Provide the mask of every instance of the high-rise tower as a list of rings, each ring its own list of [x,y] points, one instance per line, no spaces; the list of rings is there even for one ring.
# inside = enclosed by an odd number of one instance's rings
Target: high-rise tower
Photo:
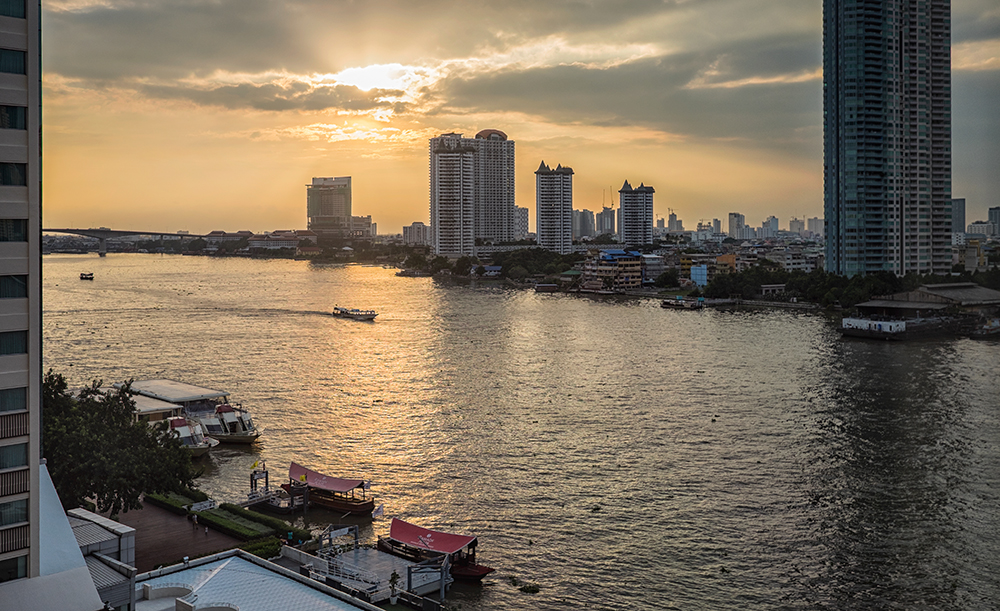
[[[351,234],[352,222],[352,191],[351,176],[345,177],[314,177],[311,184],[307,186],[307,209],[308,229],[321,237],[329,237],[338,238],[347,237]]]
[[[514,240],[519,232],[519,219],[515,204],[515,168],[514,141],[508,139],[504,132],[494,129],[486,129],[477,133],[475,138],[463,138],[461,133],[449,133],[430,140],[431,220],[432,233],[443,240],[439,246],[445,250],[438,250],[438,241],[433,242],[435,253],[447,256],[475,255],[475,241],[504,242]],[[456,181],[471,181],[460,188]]]
[[[653,195],[655,191],[653,187],[642,184],[636,188],[632,188],[627,179],[619,191],[619,216],[618,220],[620,241],[628,246],[638,246],[652,243],[653,215]]]
[[[951,108],[950,85],[950,0],[824,0],[824,123],[826,266],[829,272],[851,275],[890,271],[900,275],[908,273],[947,273],[951,266]]]
[[[571,252],[573,235],[572,227],[573,211],[572,177],[574,173],[572,168],[559,165],[553,170],[543,160],[536,172],[536,225],[537,243],[542,248],[564,254]]]

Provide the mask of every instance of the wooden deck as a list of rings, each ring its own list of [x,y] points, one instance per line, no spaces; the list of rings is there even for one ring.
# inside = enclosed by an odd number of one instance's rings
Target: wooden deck
[[[118,522],[136,528],[135,541],[135,566],[140,573],[151,570],[162,564],[180,562],[184,556],[194,557],[234,548],[241,544],[240,540],[211,529],[207,531],[204,525],[194,526],[192,521],[145,502],[143,509],[120,513]]]

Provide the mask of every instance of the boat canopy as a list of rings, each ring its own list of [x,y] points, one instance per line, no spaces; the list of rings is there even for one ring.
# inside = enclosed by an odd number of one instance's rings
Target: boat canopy
[[[164,379],[156,380],[137,380],[132,382],[131,387],[132,391],[139,394],[169,402],[181,404],[213,399],[221,399],[227,397],[229,393],[193,385],[177,381]],[[121,384],[115,384],[116,388]]]
[[[309,487],[335,492],[345,493],[357,488],[362,488],[364,484],[363,480],[357,479],[344,479],[326,476],[306,468],[292,461],[289,470],[289,479],[295,482],[305,482]]]
[[[394,517],[390,526],[390,538],[405,545],[445,554],[453,554],[476,541],[476,537],[435,531],[414,525]]]

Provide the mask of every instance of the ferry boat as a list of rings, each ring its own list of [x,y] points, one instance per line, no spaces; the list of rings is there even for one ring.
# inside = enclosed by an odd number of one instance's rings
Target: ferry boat
[[[661,303],[661,308],[693,310],[703,309],[705,306],[703,297],[699,297],[697,301],[684,299],[683,297],[678,295],[675,299],[664,299]]]
[[[354,515],[371,517],[375,504],[375,497],[366,493],[371,483],[361,479],[344,479],[327,476],[311,470],[292,461],[289,468],[289,483],[280,486],[292,496],[308,495],[308,504]]]
[[[469,581],[478,581],[496,569],[478,564],[476,558],[477,537],[430,530],[404,521],[393,517],[390,526],[389,537],[378,537],[377,549],[415,562],[419,562],[444,555],[448,555],[453,578]]]
[[[166,379],[140,380],[132,382],[131,388],[137,394],[182,406],[186,417],[200,424],[204,429],[206,435],[221,442],[248,444],[256,440],[262,434],[253,421],[248,411],[238,404],[234,405],[228,402],[229,393]]]
[[[204,436],[202,429],[200,425],[183,417],[175,417],[167,419],[170,433],[180,439],[183,446],[190,453],[192,457],[199,457],[204,455],[212,448],[220,444],[217,440],[210,438]]]
[[[94,280],[94,274],[91,272],[83,272],[85,273],[80,273],[80,279],[83,280]]]
[[[335,306],[331,314],[335,317],[346,318],[363,321],[373,321],[378,314],[373,310],[365,310],[346,308]]]

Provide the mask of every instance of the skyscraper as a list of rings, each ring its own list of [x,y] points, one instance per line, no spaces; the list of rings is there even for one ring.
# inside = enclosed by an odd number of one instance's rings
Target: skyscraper
[[[515,207],[516,229],[514,235],[515,240],[523,239],[529,232],[529,211],[527,207]]]
[[[739,213],[731,212],[728,216],[728,236],[735,239],[743,239],[744,237],[743,230],[745,226],[745,215]]]
[[[997,231],[1000,232],[1000,207],[992,207],[988,209],[988,222],[993,224]]]
[[[595,215],[596,230],[597,235],[615,234],[616,230],[615,215],[615,211],[613,207],[603,207],[601,212],[600,212]]]
[[[307,225],[309,230],[324,238],[335,238],[348,237],[351,231],[352,223],[352,193],[351,176],[345,177],[314,177],[311,184],[307,186]]]
[[[572,178],[574,173],[572,168],[559,165],[553,170],[542,161],[536,173],[536,225],[537,243],[542,248],[564,254],[572,252],[572,229],[573,213]]]
[[[638,246],[652,243],[653,213],[653,195],[655,191],[653,187],[642,184],[636,188],[632,188],[627,179],[619,191],[619,217],[618,221],[620,242],[628,246]]]
[[[444,241],[434,243],[435,253],[447,256],[474,255],[476,241],[505,242],[515,239],[519,231],[519,219],[515,204],[515,143],[500,130],[486,129],[476,134],[475,138],[465,138],[459,133],[444,134],[430,140],[431,220],[432,234]],[[457,181],[470,181],[465,187],[459,188]]]
[[[966,202],[965,198],[952,198],[952,219],[951,228],[952,233],[964,233],[966,228],[966,216],[965,214]]]
[[[827,271],[849,275],[890,271],[900,275],[911,272],[947,273],[951,266],[951,109],[950,86],[950,0],[824,0],[824,122],[826,261]]]

